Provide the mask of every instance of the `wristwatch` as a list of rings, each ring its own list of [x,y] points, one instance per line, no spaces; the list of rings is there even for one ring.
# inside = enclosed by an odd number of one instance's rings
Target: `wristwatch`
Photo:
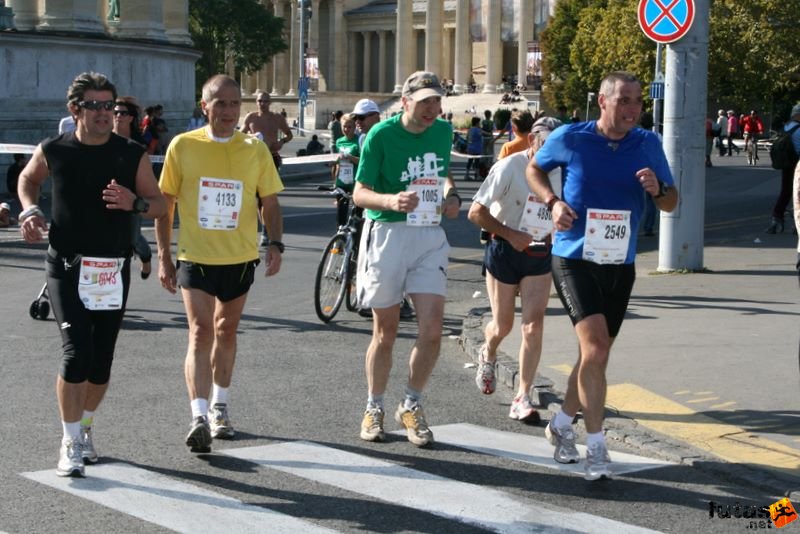
[[[668,191],[670,187],[660,180],[658,181],[659,185],[659,191],[657,195],[653,198],[660,198],[665,197]]]
[[[283,242],[270,240],[269,245],[269,246],[273,246],[277,247],[280,253],[283,254],[285,249],[285,246]]]
[[[137,214],[147,212],[149,208],[149,204],[143,197],[137,196],[133,203],[133,207],[132,211]]]

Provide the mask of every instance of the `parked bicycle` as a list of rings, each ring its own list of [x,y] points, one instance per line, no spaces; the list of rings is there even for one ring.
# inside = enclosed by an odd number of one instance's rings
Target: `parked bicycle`
[[[345,224],[340,226],[323,251],[316,274],[314,292],[315,309],[318,317],[326,323],[332,320],[338,312],[343,302],[347,309],[354,312],[358,310],[356,283],[358,240],[363,219],[360,209],[354,205],[351,194],[339,187],[319,186],[318,190],[327,191],[332,195],[344,197],[348,202],[348,215]]]

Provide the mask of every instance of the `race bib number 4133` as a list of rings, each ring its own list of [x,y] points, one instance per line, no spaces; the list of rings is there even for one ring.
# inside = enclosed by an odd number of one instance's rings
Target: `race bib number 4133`
[[[238,227],[243,195],[243,185],[241,181],[228,179],[201,177],[200,182],[198,204],[198,223],[201,228],[211,230],[233,230]]]

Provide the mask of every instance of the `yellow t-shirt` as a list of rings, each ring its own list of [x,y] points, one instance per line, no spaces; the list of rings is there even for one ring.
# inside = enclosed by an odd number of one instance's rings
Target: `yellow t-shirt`
[[[257,209],[257,198],[276,194],[284,189],[269,150],[263,142],[237,131],[228,142],[220,142],[210,139],[204,127],[177,136],[168,147],[159,184],[161,191],[177,198],[180,227],[176,259],[210,265],[232,265],[258,259]],[[221,191],[223,205],[227,206],[227,218],[230,229],[210,229],[201,226],[200,202],[209,203]],[[231,208],[237,199],[219,188],[219,184],[227,185],[240,196],[240,209]],[[207,218],[203,216],[204,224],[208,227]],[[201,181],[205,184],[201,191]]]

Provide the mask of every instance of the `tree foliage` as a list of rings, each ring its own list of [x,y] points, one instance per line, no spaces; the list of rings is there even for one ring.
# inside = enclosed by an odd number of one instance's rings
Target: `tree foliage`
[[[750,108],[771,109],[774,104],[780,114],[782,106],[791,106],[800,94],[800,0],[711,0],[709,56],[709,106],[742,109]],[[655,44],[644,36],[638,26],[637,13],[638,0],[558,0],[555,13],[542,37],[543,67],[545,83],[544,98],[553,107],[563,104],[571,108],[579,107],[585,103],[587,92],[596,91],[603,76],[613,70],[629,70],[644,80],[652,80],[655,66]]]
[[[284,19],[275,16],[257,0],[189,0],[189,30],[195,46],[203,54],[196,66],[197,82],[199,86],[211,75],[225,72],[227,62],[232,61],[237,72],[247,71],[255,72],[268,62],[272,56],[287,49],[283,31]]]

